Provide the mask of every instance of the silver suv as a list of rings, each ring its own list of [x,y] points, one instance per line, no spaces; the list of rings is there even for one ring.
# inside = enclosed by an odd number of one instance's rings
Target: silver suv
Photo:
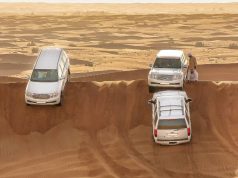
[[[42,49],[37,59],[35,64],[30,78],[29,79],[25,92],[25,101],[27,105],[62,105],[63,101],[63,94],[66,83],[70,77],[70,66],[69,59],[67,55],[63,49],[59,48],[52,47],[48,47]]]
[[[149,92],[153,92],[155,88],[160,87],[168,87],[179,88],[183,88],[184,79],[186,78],[187,69],[188,63],[186,56],[182,50],[161,50],[157,55],[153,65],[151,65],[151,69],[149,73],[148,78]]]
[[[153,140],[157,143],[165,145],[174,145],[183,143],[190,142],[192,135],[192,129],[191,125],[190,114],[189,103],[192,101],[187,95],[184,91],[179,91],[173,90],[175,91],[163,91],[154,93],[153,97],[149,102],[152,106],[152,126],[153,130],[152,132],[153,136]]]

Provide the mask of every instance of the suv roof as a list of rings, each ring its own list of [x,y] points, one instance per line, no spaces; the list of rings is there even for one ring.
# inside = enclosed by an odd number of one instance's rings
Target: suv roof
[[[37,62],[35,66],[35,69],[57,69],[58,63],[58,61],[60,57],[61,53],[64,50],[61,48],[50,47],[46,48],[43,48],[40,53],[38,57]]]
[[[182,57],[183,53],[183,51],[181,50],[161,50],[157,53],[157,57],[168,57],[166,58],[171,57],[179,58]]]
[[[158,92],[154,94],[154,97],[157,98],[157,105],[159,106],[158,111],[159,112],[158,114],[160,119],[174,119],[183,117],[185,114],[185,110],[184,106],[185,102],[184,103],[184,98],[186,95],[187,94],[183,91],[161,91],[163,92]]]
[[[154,93],[153,98],[161,97],[166,96],[173,96],[174,97],[181,96],[185,97],[186,96],[186,92],[185,91],[173,90],[165,90],[167,91],[162,91]]]
[[[176,98],[169,96],[168,97],[160,98],[162,99],[158,100],[159,104],[159,117],[162,119],[166,119],[177,118],[183,116],[184,116],[184,98],[180,96],[176,97]]]

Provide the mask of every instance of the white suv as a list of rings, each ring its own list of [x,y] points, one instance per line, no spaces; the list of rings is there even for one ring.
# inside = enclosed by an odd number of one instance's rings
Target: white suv
[[[153,131],[152,131],[154,142],[164,145],[174,145],[183,143],[190,142],[192,135],[189,104],[192,100],[190,99],[184,91],[171,91],[163,91],[154,93],[153,97],[149,102],[152,106],[152,123]]]
[[[157,55],[153,65],[152,64],[151,69],[149,73],[148,78],[149,92],[153,92],[155,87],[168,87],[183,88],[183,83],[186,76],[187,71],[188,61],[186,56],[182,50],[161,50]]]
[[[69,59],[64,50],[60,48],[50,47],[42,49],[39,55],[35,64],[30,78],[27,85],[25,92],[25,100],[26,104],[35,105],[53,105],[57,104],[61,105],[63,101],[63,93],[66,83],[69,79],[70,75],[70,66]]]

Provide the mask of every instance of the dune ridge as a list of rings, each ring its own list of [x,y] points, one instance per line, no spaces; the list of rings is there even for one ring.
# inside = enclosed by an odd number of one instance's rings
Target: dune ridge
[[[24,105],[24,95],[25,83],[0,83],[0,90],[0,136],[0,177],[72,177],[76,176],[89,177],[194,177],[237,177],[237,131],[236,127],[237,121],[236,107],[238,103],[238,82],[199,82],[195,84],[186,85],[186,91],[193,100],[191,107],[193,136],[192,143],[174,147],[163,147],[153,144],[151,137],[151,109],[146,101],[152,96],[148,92],[146,80],[137,80],[135,81],[93,82],[71,82],[67,87],[65,95],[65,105],[61,107],[28,107]]]

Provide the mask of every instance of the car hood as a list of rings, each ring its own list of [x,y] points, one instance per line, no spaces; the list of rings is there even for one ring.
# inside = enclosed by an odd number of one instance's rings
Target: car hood
[[[46,94],[51,93],[58,92],[59,85],[58,82],[37,82],[29,81],[27,86],[26,91],[29,92],[39,94]]]
[[[182,72],[182,70],[181,69],[177,69],[165,68],[164,69],[158,68],[153,68],[150,73],[157,74],[172,75],[181,74]]]

